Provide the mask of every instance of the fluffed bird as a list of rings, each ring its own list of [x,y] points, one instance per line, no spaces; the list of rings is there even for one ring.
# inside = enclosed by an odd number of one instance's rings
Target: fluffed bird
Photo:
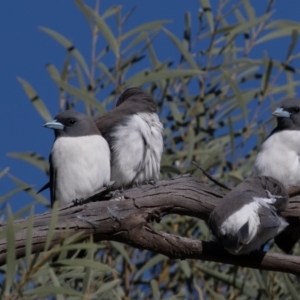
[[[264,244],[284,230],[288,224],[283,217],[279,216],[277,213],[285,209],[288,203],[289,198],[286,188],[277,180],[271,177],[260,176],[249,178],[240,184],[227,194],[217,205],[210,215],[209,220],[209,226],[217,240],[230,253],[236,255],[247,254],[253,251],[261,248]]]
[[[163,143],[162,134],[163,126],[157,114],[157,105],[151,95],[138,88],[129,88],[122,93],[118,100],[115,108],[110,112],[100,117],[96,122],[98,128],[109,145],[111,153],[111,180],[116,182],[112,187],[117,189],[127,187],[147,182],[158,181],[160,172],[160,163],[163,150]]]
[[[273,130],[268,138],[263,143],[260,150],[257,155],[254,165],[253,171],[253,175],[260,176],[270,176],[275,178],[285,185],[286,187],[291,186],[296,186],[300,185],[300,100],[296,99],[284,99],[281,104],[272,114],[277,117],[277,127]]]
[[[55,133],[55,139],[49,159],[50,165],[50,181],[39,192],[49,187],[50,191],[51,205],[53,205],[54,201],[58,200],[62,206],[68,205],[74,200],[78,200],[89,196],[110,182],[110,152],[108,144],[101,134],[93,120],[88,116],[72,110],[66,110],[56,116],[54,120],[46,123],[43,127],[53,129]]]

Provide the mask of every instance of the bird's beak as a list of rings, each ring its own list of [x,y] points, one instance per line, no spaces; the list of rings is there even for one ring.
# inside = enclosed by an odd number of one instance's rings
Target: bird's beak
[[[291,115],[287,110],[286,112],[283,108],[279,107],[281,108],[277,108],[272,114],[274,116],[284,118],[290,118],[290,114]]]
[[[64,130],[64,125],[56,120],[51,120],[53,121],[48,122],[43,125],[44,127],[49,128],[55,130]]]

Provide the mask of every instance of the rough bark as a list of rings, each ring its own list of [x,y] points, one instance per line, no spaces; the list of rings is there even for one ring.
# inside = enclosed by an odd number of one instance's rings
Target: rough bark
[[[154,185],[146,185],[128,190],[124,192],[125,199],[121,200],[98,201],[59,210],[58,220],[53,233],[52,245],[58,244],[66,234],[81,232],[85,235],[94,234],[94,241],[109,240],[118,241],[139,248],[158,252],[172,258],[186,259],[190,258],[231,264],[266,270],[270,270],[300,274],[300,257],[295,256],[258,251],[246,256],[234,256],[229,254],[214,242],[204,242],[192,237],[182,237],[159,231],[152,226],[152,221],[158,221],[167,214],[173,214],[186,215],[207,220],[210,213],[217,203],[224,196],[225,192],[214,189],[204,184],[197,178],[187,176],[183,176],[174,179],[161,181]],[[32,236],[32,253],[43,251],[51,218],[51,212],[35,215]],[[29,219],[22,219],[14,223],[24,228],[18,231],[15,238],[16,246],[16,254],[18,258],[25,257],[27,233],[26,225]],[[298,196],[291,199],[288,209],[282,213],[295,225],[300,225],[300,202]],[[0,265],[5,264],[6,259],[7,243],[6,239],[0,239]],[[5,226],[0,230],[5,230]]]

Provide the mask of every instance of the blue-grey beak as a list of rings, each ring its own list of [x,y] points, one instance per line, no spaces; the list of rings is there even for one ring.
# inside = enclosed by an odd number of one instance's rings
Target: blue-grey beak
[[[280,107],[281,108],[277,108],[272,114],[273,116],[285,118],[290,118],[290,114],[291,115],[289,112],[284,110],[284,109]]]
[[[51,120],[53,121],[48,122],[43,125],[44,127],[49,128],[55,130],[64,130],[64,125],[56,120]]]

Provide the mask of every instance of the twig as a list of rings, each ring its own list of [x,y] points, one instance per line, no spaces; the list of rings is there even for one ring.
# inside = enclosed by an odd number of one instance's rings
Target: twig
[[[204,175],[214,183],[219,186],[227,190],[231,191],[231,189],[214,178],[207,172],[198,164],[194,161],[191,163],[193,164],[202,171]]]

